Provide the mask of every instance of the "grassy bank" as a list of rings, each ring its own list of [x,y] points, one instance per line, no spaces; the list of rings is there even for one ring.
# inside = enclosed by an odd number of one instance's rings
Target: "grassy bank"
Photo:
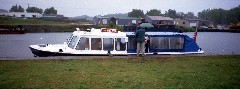
[[[0,24],[3,25],[67,25],[72,23],[80,25],[83,24],[90,24],[90,22],[85,20],[72,20],[65,18],[60,19],[62,18],[20,18],[4,17],[0,17]]]
[[[83,25],[85,24],[89,24],[90,22],[79,20],[62,19],[46,18],[34,18],[28,19],[18,18],[4,17],[0,17],[0,29],[14,29],[20,26],[25,30],[25,32],[29,33],[40,32],[72,32],[76,30],[76,28],[79,28],[83,30],[91,28],[96,27],[95,25]]]
[[[18,18],[4,17],[0,17],[0,24],[7,25],[37,25],[35,24],[40,25],[50,25],[48,24],[55,25],[61,25],[66,23],[63,22],[58,22],[48,21],[36,19],[26,19]]]
[[[76,28],[80,28],[81,30],[85,30],[90,28],[97,27],[93,25],[74,25],[66,24],[64,25],[21,25],[23,29],[24,29],[26,33],[34,33],[38,32],[42,33],[47,32],[71,32],[76,31]],[[0,25],[0,28],[8,29],[11,28],[16,28],[19,26],[17,25]]]
[[[192,88],[203,89],[208,88],[212,89],[231,88],[240,88],[240,56],[214,56],[206,57],[202,57],[165,57],[142,59],[144,58],[126,59],[119,59],[115,58],[113,59],[109,58],[105,59],[93,59],[71,60],[29,60],[7,61],[0,61],[0,89],[11,88],[77,88],[142,88]]]

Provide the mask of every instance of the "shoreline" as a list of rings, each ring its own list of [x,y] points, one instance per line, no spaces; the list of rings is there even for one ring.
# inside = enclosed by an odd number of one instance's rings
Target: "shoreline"
[[[99,26],[95,25],[91,25],[77,24],[79,25],[73,24],[43,24],[45,25],[37,24],[24,25],[20,25],[12,24],[14,25],[6,24],[0,24],[0,29],[19,29],[20,26],[21,28],[21,29],[25,30],[26,33],[43,33],[60,32],[72,32],[76,30],[76,28],[80,28],[82,30],[92,28],[96,28]],[[231,29],[227,30],[215,29],[198,29],[198,32],[227,32],[240,33],[240,29]],[[188,31],[190,32],[195,32],[193,31]],[[187,32],[187,31],[183,31],[186,32]]]
[[[217,55],[212,55],[196,54],[193,54],[189,55],[147,55],[144,57],[137,57],[136,55],[120,56],[58,56],[42,57],[0,57],[0,61],[9,60],[9,61],[14,60],[55,60],[60,59],[60,60],[64,59],[62,60],[81,59],[120,59],[118,58],[123,59],[146,59],[151,58],[149,59],[156,58],[161,58],[176,57],[211,57],[226,56],[240,56],[240,54],[233,54]]]
[[[21,29],[25,31],[27,33],[42,33],[57,32],[72,32],[76,30],[76,28],[80,28],[82,30],[94,27],[96,28],[96,25],[82,25],[66,24],[58,24],[52,25],[54,24],[44,25],[40,25],[36,24],[35,26],[35,24],[29,25],[8,25],[8,24],[6,25],[0,24],[0,29],[10,29],[14,30],[15,29]]]

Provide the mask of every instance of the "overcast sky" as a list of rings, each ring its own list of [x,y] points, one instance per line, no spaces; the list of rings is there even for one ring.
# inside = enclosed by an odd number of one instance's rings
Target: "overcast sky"
[[[190,12],[194,12],[196,16],[198,11],[199,12],[200,12],[205,9],[212,8],[222,8],[228,10],[234,7],[236,7],[240,5],[240,0],[0,0],[0,9],[2,9],[9,10],[12,6],[17,4],[20,5],[25,9],[26,9],[29,3],[30,8],[31,7],[36,7],[41,8],[44,10],[47,8],[54,7],[58,12],[58,14],[61,14],[68,17],[72,17],[76,16],[87,15],[92,16],[109,14],[122,13],[126,13],[132,11],[132,9],[143,9],[145,14],[147,10],[156,9],[161,10],[162,14],[163,13],[169,9],[174,9],[178,12],[183,12],[185,13]]]

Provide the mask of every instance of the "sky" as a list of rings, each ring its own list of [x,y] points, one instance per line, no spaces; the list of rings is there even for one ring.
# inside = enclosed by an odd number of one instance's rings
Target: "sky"
[[[132,11],[132,9],[140,9],[144,11],[144,13],[152,9],[156,9],[161,10],[162,14],[163,13],[169,9],[174,9],[178,12],[183,12],[185,13],[190,12],[194,12],[195,16],[199,12],[203,11],[204,9],[215,8],[221,8],[227,10],[236,7],[240,5],[240,0],[0,0],[0,9],[10,10],[11,7],[16,4],[20,5],[25,9],[27,9],[28,5],[31,7],[36,7],[41,8],[44,10],[47,8],[53,7],[59,12],[57,13],[67,17],[71,17],[85,15],[91,16],[102,15],[110,14],[123,13],[127,13]]]

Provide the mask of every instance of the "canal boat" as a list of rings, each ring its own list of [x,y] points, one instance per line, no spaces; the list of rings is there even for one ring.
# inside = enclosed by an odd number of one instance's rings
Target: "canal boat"
[[[36,58],[36,56],[42,57],[49,56],[93,56],[93,55],[97,56],[106,55],[104,56],[113,55],[132,55],[136,54],[136,44],[135,32],[131,31],[122,32],[115,29],[110,29],[106,28],[96,29],[93,28],[82,31],[78,28],[77,27],[77,31],[74,31],[71,36],[70,39],[62,44],[44,44],[30,45],[29,47]],[[147,46],[145,51],[146,55],[150,55],[155,54],[153,55],[166,54],[200,54],[204,53],[194,40],[194,39],[182,33],[174,32],[156,32],[158,31],[153,32],[150,30],[146,32],[148,40],[146,42]]]

